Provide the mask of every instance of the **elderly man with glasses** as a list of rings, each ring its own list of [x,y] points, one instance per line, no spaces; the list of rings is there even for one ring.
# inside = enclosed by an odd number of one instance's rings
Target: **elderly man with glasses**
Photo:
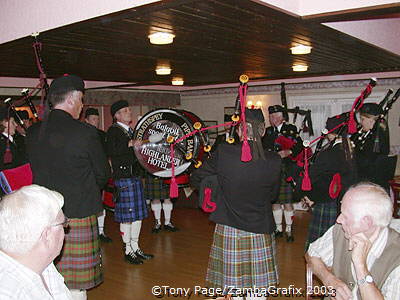
[[[61,209],[64,203],[63,196],[59,193],[37,185],[29,185],[3,197],[0,201],[0,299],[37,300],[63,300],[72,299],[71,293],[64,283],[64,279],[54,266],[53,261],[59,254],[62,248],[64,239],[64,230],[68,228],[68,220],[64,215]]]

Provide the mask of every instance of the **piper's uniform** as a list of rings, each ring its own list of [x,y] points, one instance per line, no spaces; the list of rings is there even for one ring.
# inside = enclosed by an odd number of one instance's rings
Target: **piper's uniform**
[[[278,152],[282,150],[282,145],[276,142],[279,136],[283,136],[289,139],[294,141],[295,143],[290,149],[293,157],[297,156],[303,149],[302,140],[298,133],[297,126],[283,122],[279,128],[271,126],[266,129],[266,132],[263,138],[263,148],[269,150]],[[292,175],[296,166],[295,162],[289,158],[284,158],[282,166],[282,172],[280,192],[278,197],[276,203],[284,204],[293,202],[293,187],[286,179]]]
[[[283,212],[280,206],[279,209],[274,205],[273,211],[275,222],[277,226],[276,233],[277,237],[281,236],[283,231],[282,224],[282,213],[285,217],[287,239],[288,243],[293,241],[292,228],[294,212],[293,207],[291,204],[294,200],[293,185],[287,181],[289,177],[295,178],[296,163],[289,157],[283,159],[279,194],[274,204],[290,204],[286,206]],[[262,140],[264,149],[278,152],[282,150],[291,150],[291,157],[296,157],[303,149],[303,143],[296,126],[283,121],[281,124],[276,127],[272,126],[268,127]],[[269,106],[268,110],[270,115],[276,113],[283,113],[283,107],[279,105]],[[280,139],[283,139],[286,145],[282,144]]]
[[[139,221],[145,219],[148,215],[146,204],[143,195],[143,188],[141,179],[143,171],[136,158],[133,147],[128,147],[128,143],[133,137],[133,131],[131,134],[128,128],[123,127],[120,123],[114,123],[109,129],[107,133],[107,153],[111,160],[114,182],[119,191],[119,196],[116,203],[114,215],[116,222],[123,223]]]
[[[109,166],[98,136],[94,128],[77,120],[67,111],[60,109],[53,109],[44,120],[29,127],[27,134],[26,146],[34,178],[33,182],[59,192],[64,196],[65,202],[63,209],[64,213],[70,220],[70,231],[65,237],[63,251],[57,263],[57,268],[64,277],[66,285],[76,293],[84,298],[87,289],[93,288],[103,281],[103,277],[96,215],[101,211],[100,192],[100,187],[104,185],[110,174]],[[84,82],[78,76],[66,75],[56,79],[51,83],[48,96],[50,101],[56,95],[63,95],[63,104],[67,101],[67,94],[74,98],[74,103],[79,104],[79,99],[76,93],[68,93],[74,91],[84,93]]]
[[[331,226],[335,224],[338,214],[340,205],[340,201],[343,195],[350,186],[356,182],[357,178],[355,162],[349,153],[352,151],[346,151],[341,138],[337,138],[333,145],[327,144],[325,148],[318,155],[314,163],[310,166],[309,173],[312,186],[312,190],[305,193],[310,200],[314,202],[312,213],[312,217],[309,226],[308,234],[305,247],[307,252],[309,244],[313,242],[323,235]],[[327,130],[331,130],[345,121],[345,115],[341,115],[327,119]],[[337,133],[341,130],[339,128],[332,133]]]
[[[355,154],[358,173],[359,181],[369,181],[380,185],[388,191],[389,189],[389,185],[388,181],[393,178],[396,165],[396,157],[389,157],[388,155],[390,150],[389,131],[385,120],[381,120],[381,124],[376,124],[376,130],[372,130],[370,135],[366,138],[365,142],[361,145],[358,140],[359,133],[356,133],[352,138],[355,144]],[[371,116],[379,116],[382,112],[378,105],[374,103],[365,103],[359,113]]]
[[[215,211],[211,213],[210,219],[216,223],[213,243],[211,247],[206,279],[207,287],[224,289],[227,285],[235,289],[247,288],[265,288],[279,284],[275,247],[274,226],[272,215],[272,202],[278,192],[281,160],[277,154],[269,151],[262,152],[261,145],[257,146],[255,141],[249,141],[251,144],[253,160],[246,162],[241,161],[242,149],[241,144],[233,145],[222,143],[211,158],[205,161],[202,167],[194,171],[191,177],[191,184],[199,189],[203,182],[215,176],[218,191],[214,200],[217,205]],[[257,122],[257,113],[250,114],[246,108],[246,122]],[[258,113],[260,119],[259,123],[264,122],[261,109]],[[260,137],[254,133],[256,142]]]
[[[120,223],[120,230],[125,248],[125,260],[132,264],[142,264],[144,260],[150,259],[154,255],[146,254],[139,248],[139,237],[141,228],[142,220],[148,216],[147,208],[143,193],[143,187],[142,183],[143,171],[134,153],[134,147],[129,145],[133,139],[133,131],[127,124],[120,122],[116,122],[108,129],[106,141],[107,149],[107,153],[111,160],[114,182],[114,184],[118,191],[118,199],[117,197],[114,213],[115,221]],[[111,114],[114,119],[117,113],[119,115],[130,116],[130,111],[128,101],[121,100],[114,103],[111,107]]]

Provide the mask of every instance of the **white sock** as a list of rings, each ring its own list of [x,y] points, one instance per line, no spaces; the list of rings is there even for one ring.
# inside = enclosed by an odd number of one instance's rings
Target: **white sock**
[[[125,254],[129,254],[132,251],[130,243],[131,237],[131,224],[133,223],[120,223],[120,231],[122,238],[123,242],[125,243]]]
[[[105,220],[106,212],[104,209],[103,212],[99,214],[97,218],[98,220],[98,222],[99,234],[104,234],[104,222]]]
[[[86,290],[82,290],[72,289],[70,290],[72,297],[72,299],[75,300],[86,300],[87,298]]]
[[[275,210],[274,208],[273,213],[274,219],[276,224],[277,230],[281,232],[283,231],[282,224],[282,213],[283,213],[282,209],[277,209]]]
[[[286,225],[286,232],[291,232],[291,229],[293,222],[294,211],[293,210],[289,211],[288,210],[284,210],[284,213]]]
[[[151,203],[151,208],[154,214],[154,216],[158,224],[161,224],[161,220],[160,222],[161,216],[161,211],[162,207],[161,205],[161,201],[157,199],[158,200],[152,200]]]
[[[171,215],[173,207],[173,205],[170,199],[165,199],[162,205],[162,206],[164,213],[165,223],[166,225],[170,223]]]
[[[142,221],[140,220],[141,221],[136,221],[132,223],[131,228],[131,236],[130,245],[133,251],[137,251],[139,248],[138,241],[139,243],[139,238],[141,227]]]

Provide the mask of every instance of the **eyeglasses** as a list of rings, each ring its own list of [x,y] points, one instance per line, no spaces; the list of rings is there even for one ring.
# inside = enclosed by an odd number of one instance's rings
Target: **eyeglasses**
[[[69,229],[69,224],[70,220],[66,217],[65,217],[63,222],[58,223],[49,225],[53,227],[62,225],[64,229],[65,233],[68,233]]]

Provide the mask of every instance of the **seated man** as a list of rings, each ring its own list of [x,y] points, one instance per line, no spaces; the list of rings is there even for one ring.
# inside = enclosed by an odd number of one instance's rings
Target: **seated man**
[[[59,254],[63,246],[64,234],[64,229],[67,225],[68,219],[66,219],[61,209],[64,203],[63,196],[56,192],[37,185],[29,185],[3,197],[0,201],[0,299],[37,300],[63,300],[72,299],[71,293],[64,283],[64,279],[54,266],[53,261]]]
[[[367,181],[353,186],[345,193],[341,206],[341,211],[336,224],[329,229],[323,236],[310,245],[306,258],[315,275],[319,277],[326,288],[330,286],[336,300],[400,299],[400,254],[400,234],[388,227],[392,217],[392,203],[390,198],[382,187]]]

